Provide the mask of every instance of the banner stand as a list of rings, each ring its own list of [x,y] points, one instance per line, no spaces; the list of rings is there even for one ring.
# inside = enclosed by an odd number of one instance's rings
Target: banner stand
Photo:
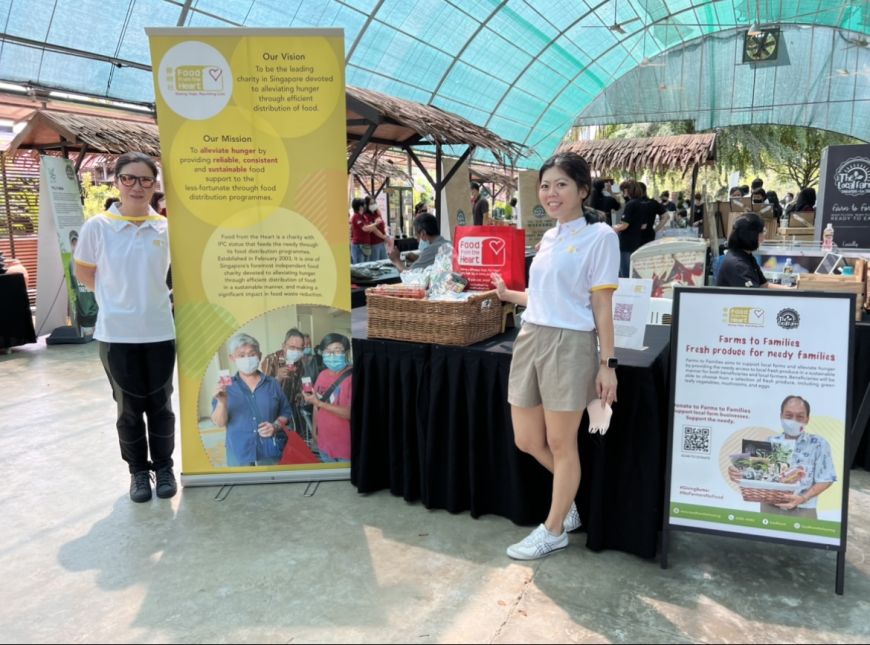
[[[84,344],[92,341],[94,337],[81,334],[78,328],[73,326],[62,326],[54,329],[46,339],[46,345],[74,344]]]
[[[849,441],[848,464],[851,466],[854,462],[858,448],[864,436],[868,422],[870,422],[870,384],[868,384],[864,394],[849,436]]]
[[[296,483],[330,481],[347,481],[348,477],[346,469],[324,468],[317,471],[316,477],[312,475],[313,469],[302,471],[276,471],[202,474],[191,475],[181,474],[181,482],[184,487],[231,486],[238,485],[272,483]]]
[[[181,482],[185,487],[350,479],[350,421],[340,414],[351,406],[353,382],[346,369],[352,364],[350,263],[347,220],[333,215],[346,210],[347,168],[343,30],[338,29],[148,28],[158,120],[163,147],[162,172],[168,206],[177,337],[181,440]],[[268,396],[240,407],[220,402],[218,392],[245,397],[245,381],[253,378],[270,389]],[[256,354],[255,372],[245,367]]]
[[[80,230],[84,223],[80,189],[74,165],[69,159],[42,155],[40,159],[40,219],[38,249],[38,286],[36,307],[38,335],[45,329],[53,329],[46,341],[47,345],[89,343],[93,336],[82,331],[91,328],[96,323],[97,310],[94,294],[77,282],[72,259]]]
[[[870,416],[870,386],[865,394],[854,424],[850,423],[851,411],[854,335],[854,319],[855,295],[825,292],[804,292],[799,296],[787,291],[716,288],[692,288],[678,287],[674,289],[673,322],[671,332],[671,361],[668,446],[660,563],[661,569],[667,569],[670,544],[670,531],[675,530],[764,541],[772,543],[836,551],[835,594],[844,595],[845,561],[848,530],[848,501],[850,468],[858,445]],[[816,301],[815,308],[829,311],[826,322],[830,333],[831,318],[846,325],[848,344],[840,349],[847,351],[847,363],[844,376],[846,388],[845,403],[843,412],[844,424],[843,458],[839,462],[834,455],[834,465],[842,468],[842,492],[840,511],[839,536],[836,543],[830,542],[811,541],[812,537],[797,531],[793,540],[766,534],[768,522],[766,518],[763,522],[765,529],[746,530],[735,521],[731,529],[727,523],[721,523],[722,530],[708,527],[722,521],[715,519],[695,521],[684,517],[689,511],[684,508],[690,503],[676,501],[672,495],[681,495],[685,485],[680,486],[681,481],[691,483],[686,472],[680,472],[680,481],[675,480],[675,424],[676,406],[686,407],[686,402],[691,400],[691,387],[682,383],[681,394],[686,398],[678,398],[678,373],[690,374],[681,361],[686,360],[681,351],[681,341],[685,346],[685,353],[704,348],[690,347],[690,343],[698,343],[698,336],[686,330],[684,340],[680,340],[680,320],[681,300],[698,297],[703,298],[712,296],[721,302],[714,303],[702,301],[701,305],[722,313],[723,319],[730,321],[729,295],[736,302],[747,306],[733,308],[760,311],[763,319],[765,313],[761,304],[770,299],[773,311],[780,309],[776,321],[782,329],[792,330],[805,323],[800,317],[810,318],[811,301]],[[697,502],[704,509],[708,509],[707,517],[714,518],[717,507]],[[757,331],[748,326],[742,333],[772,334],[777,332],[760,329]],[[839,303],[843,311],[842,322],[831,313]],[[796,516],[795,529],[809,522]],[[788,298],[781,310],[774,298]],[[709,321],[691,320],[691,327],[696,327]],[[741,511],[737,509],[727,518],[734,521]],[[819,299],[829,299],[823,308],[818,305]],[[796,386],[787,387],[789,394],[796,394]],[[747,421],[757,415],[753,409],[747,417]],[[780,319],[786,311],[790,317],[789,321]],[[798,303],[805,298],[807,303],[803,308]],[[737,335],[734,324],[731,330],[723,329]],[[696,478],[700,486],[708,481]],[[771,363],[770,368],[778,368],[782,365]],[[720,336],[719,341],[735,339]],[[686,466],[681,462],[677,465],[684,471]],[[672,523],[677,517],[681,517],[681,523]],[[676,516],[677,510],[684,510],[683,514]],[[708,442],[715,440],[708,433]],[[729,500],[723,500],[720,504],[727,504]],[[712,429],[719,430],[713,422]],[[763,362],[759,354],[756,360]],[[692,378],[699,378],[695,373]]]

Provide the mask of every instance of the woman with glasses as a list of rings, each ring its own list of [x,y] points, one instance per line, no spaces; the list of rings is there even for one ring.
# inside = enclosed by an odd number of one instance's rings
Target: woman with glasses
[[[152,498],[151,471],[155,471],[157,497],[173,497],[178,489],[173,471],[175,418],[171,405],[172,381],[175,357],[175,331],[166,279],[169,262],[168,222],[149,206],[155,190],[158,172],[155,162],[144,153],[130,152],[119,156],[115,168],[115,183],[120,192],[120,202],[112,205],[105,213],[92,217],[82,227],[74,254],[76,279],[95,293],[99,309],[94,336],[100,343],[100,356],[117,404],[117,426],[122,459],[126,462],[131,475],[130,496],[134,502],[145,502]]]
[[[323,364],[325,368],[319,375],[315,384],[313,394],[304,394],[305,401],[314,407],[314,420],[316,444],[322,461],[327,462],[345,461],[350,459],[350,424],[352,381],[352,368],[349,362],[350,341],[346,336],[336,333],[328,333],[322,340],[319,346]]]

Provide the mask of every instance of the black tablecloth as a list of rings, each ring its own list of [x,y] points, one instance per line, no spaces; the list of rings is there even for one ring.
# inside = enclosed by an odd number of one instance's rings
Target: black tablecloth
[[[856,417],[865,392],[870,382],[870,323],[857,323],[855,331],[855,342],[853,364],[852,395],[852,414],[853,422]],[[859,444],[853,466],[859,466],[870,470],[870,429],[865,429],[863,438]]]
[[[352,422],[352,482],[362,494],[386,488],[410,501],[421,500],[429,508],[443,508],[453,512],[469,511],[475,517],[492,512],[527,526],[544,521],[549,509],[552,477],[531,457],[515,449],[506,390],[515,331],[467,348],[366,339],[366,309],[354,311],[354,391]],[[619,402],[615,405],[611,428],[606,437],[588,435],[585,419],[579,435],[583,477],[577,500],[587,532],[587,546],[595,550],[614,548],[645,557],[655,556],[662,509],[667,416],[667,379],[669,327],[647,327],[647,351],[618,350]]]
[[[6,348],[36,342],[36,339],[25,280],[23,275],[16,273],[0,274],[0,348]]]
[[[402,282],[397,269],[390,274],[374,280],[363,282],[354,282],[351,288],[351,308],[355,309],[366,306],[367,302],[365,294],[366,289],[383,284],[396,284]]]

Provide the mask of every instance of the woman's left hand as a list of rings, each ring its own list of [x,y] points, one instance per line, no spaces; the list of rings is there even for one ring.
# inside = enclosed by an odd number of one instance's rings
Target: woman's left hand
[[[617,382],[616,373],[614,369],[603,366],[601,366],[596,377],[596,388],[597,394],[603,405],[609,405],[617,401]]]
[[[318,407],[319,399],[315,396],[317,395],[304,393],[302,395],[306,403],[315,407]]]

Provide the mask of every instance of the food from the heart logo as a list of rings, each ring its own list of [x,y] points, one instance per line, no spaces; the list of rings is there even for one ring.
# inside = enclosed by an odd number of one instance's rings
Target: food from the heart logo
[[[469,266],[503,267],[506,263],[505,240],[494,237],[465,237],[459,241],[459,264]]]

